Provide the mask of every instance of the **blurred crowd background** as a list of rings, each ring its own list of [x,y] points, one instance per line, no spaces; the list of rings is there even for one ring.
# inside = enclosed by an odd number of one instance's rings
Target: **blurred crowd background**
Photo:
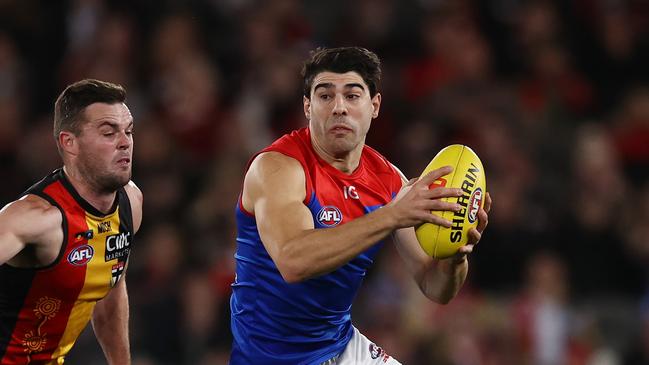
[[[88,76],[125,85],[136,126],[134,180],[145,194],[144,221],[131,256],[128,277],[131,306],[132,347],[135,365],[226,364],[230,348],[229,297],[234,268],[234,209],[247,160],[255,152],[288,131],[305,125],[299,71],[311,48],[360,45],[375,51],[383,59],[382,108],[367,140],[411,177],[416,176],[442,147],[452,143],[469,144],[482,158],[494,204],[488,229],[470,260],[470,277],[458,297],[447,307],[430,303],[418,291],[391,245],[387,243],[357,298],[353,318],[355,325],[404,364],[488,365],[637,365],[649,363],[649,14],[649,2],[641,0],[500,0],[486,1],[448,0],[274,0],[132,1],[80,0],[58,1],[0,0],[0,162],[4,171],[0,193],[3,205],[61,164],[52,136],[53,101],[67,84]],[[93,334],[85,333],[66,361],[72,364],[104,364]]]

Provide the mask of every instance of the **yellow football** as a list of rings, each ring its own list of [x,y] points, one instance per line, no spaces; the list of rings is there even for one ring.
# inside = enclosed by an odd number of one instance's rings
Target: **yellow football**
[[[443,259],[454,255],[461,246],[468,244],[468,230],[478,225],[478,210],[483,207],[486,190],[486,183],[484,169],[480,160],[473,150],[466,146],[458,144],[454,144],[443,149],[437,154],[423,171],[422,176],[431,171],[447,165],[453,166],[453,172],[438,179],[429,188],[443,187],[460,188],[464,194],[459,197],[443,198],[444,201],[457,202],[462,208],[459,212],[448,211],[440,212],[431,212],[452,222],[452,226],[448,228],[430,223],[425,223],[416,228],[417,238],[421,246],[427,254],[435,258]]]

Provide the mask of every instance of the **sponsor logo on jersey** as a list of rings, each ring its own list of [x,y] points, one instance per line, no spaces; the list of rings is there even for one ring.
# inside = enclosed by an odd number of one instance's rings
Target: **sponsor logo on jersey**
[[[359,199],[359,195],[355,186],[351,185],[353,186],[344,186],[343,189],[344,197],[345,199],[349,199],[349,198],[358,200]]]
[[[130,251],[131,237],[131,232],[123,232],[121,233],[107,236],[106,240],[105,261],[108,261],[116,259],[124,258],[128,257]]]
[[[103,221],[105,222],[100,222],[97,227],[98,233],[105,233],[111,231],[111,222],[109,221]]]
[[[470,223],[474,223],[477,218],[477,215],[480,208],[482,202],[483,196],[481,188],[477,188],[473,193],[470,198],[468,207],[469,209],[468,219]]]
[[[325,206],[320,209],[317,215],[318,222],[325,226],[330,227],[336,226],[342,221],[343,217],[341,211],[337,207],[333,206]]]
[[[75,241],[79,242],[80,241],[85,240],[89,240],[93,238],[94,234],[92,229],[85,231],[76,233],[75,236]]]
[[[380,359],[381,362],[385,363],[389,360],[390,356],[380,347],[374,344],[375,343],[370,343],[369,348],[370,355],[372,359]]]
[[[70,252],[67,257],[68,262],[76,266],[82,266],[88,263],[92,258],[94,254],[94,249],[90,246],[88,244],[77,247]]]

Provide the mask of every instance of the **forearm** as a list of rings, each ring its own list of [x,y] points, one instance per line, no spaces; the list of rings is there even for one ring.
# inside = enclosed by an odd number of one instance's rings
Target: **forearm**
[[[129,313],[128,298],[124,279],[123,277],[117,287],[113,289],[109,295],[97,304],[93,313],[92,324],[94,331],[98,341],[101,346],[109,365],[131,365],[129,336],[128,329]]]
[[[387,206],[338,227],[323,229],[312,229],[301,235],[286,242],[278,252],[279,257],[274,258],[285,279],[290,282],[297,282],[330,272],[345,264],[384,238],[394,230],[396,224],[389,211]]]
[[[423,293],[430,299],[441,304],[445,304],[455,297],[464,283],[468,272],[468,261],[464,255],[461,258],[455,257],[438,261],[426,271],[423,274],[419,281],[419,285]]]

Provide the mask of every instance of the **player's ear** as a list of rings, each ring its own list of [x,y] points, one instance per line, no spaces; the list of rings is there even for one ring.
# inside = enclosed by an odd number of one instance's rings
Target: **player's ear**
[[[380,93],[376,93],[372,100],[373,111],[372,118],[377,118],[379,114],[380,106],[382,98]]]
[[[76,155],[78,152],[78,145],[75,134],[69,131],[61,131],[58,136],[58,140],[61,150],[72,155]]]
[[[303,96],[303,103],[304,113],[307,120],[310,120],[310,105],[311,107],[310,99],[305,96]]]

